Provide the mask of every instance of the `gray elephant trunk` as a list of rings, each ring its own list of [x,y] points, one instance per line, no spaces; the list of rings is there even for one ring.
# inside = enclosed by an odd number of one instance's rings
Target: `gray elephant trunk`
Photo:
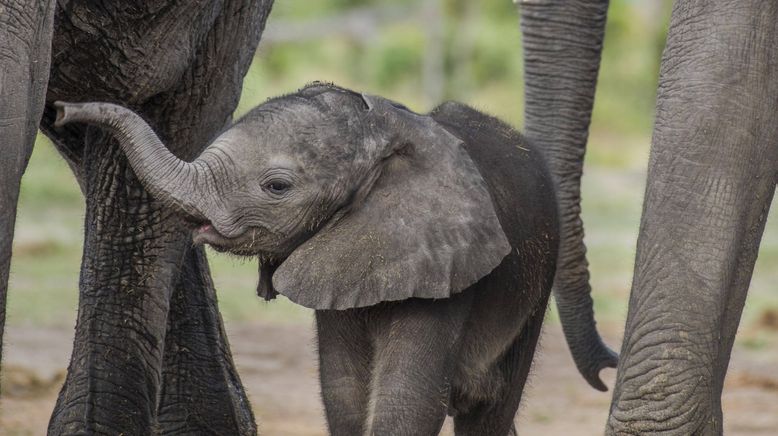
[[[603,40],[608,0],[570,0],[564,1],[520,2],[525,66],[525,133],[544,152],[555,180],[560,211],[560,248],[554,291],[564,332],[578,369],[590,385],[599,390],[608,390],[598,375],[603,368],[617,366],[618,356],[603,343],[596,328],[583,233],[583,224],[580,217],[580,182]]]
[[[57,116],[54,126],[59,127],[71,122],[81,122],[99,126],[110,132],[118,141],[137,176],[154,198],[191,216],[196,219],[206,220],[201,203],[205,193],[212,192],[212,178],[207,174],[202,158],[190,163],[178,158],[168,150],[151,128],[140,116],[128,109],[109,103],[74,103],[56,102]]]

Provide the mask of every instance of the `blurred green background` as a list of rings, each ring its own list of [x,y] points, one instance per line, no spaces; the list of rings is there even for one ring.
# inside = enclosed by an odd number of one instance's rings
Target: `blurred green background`
[[[380,0],[277,1],[268,23],[268,28],[246,79],[237,117],[270,96],[294,91],[310,81],[322,80],[395,99],[418,111],[428,111],[443,99],[456,99],[493,114],[521,128],[523,107],[522,61],[517,11],[510,0]],[[597,317],[606,328],[620,329],[625,318],[650,139],[657,74],[670,9],[668,0],[637,1],[611,0],[605,47],[583,182],[583,211]],[[36,325],[73,326],[77,307],[78,274],[82,249],[84,201],[69,169],[45,138],[40,137],[24,180],[15,242],[7,321],[13,325]],[[222,312],[228,323],[261,319],[282,322],[306,322],[310,312],[283,300],[265,304],[255,297],[256,268],[254,260],[242,261],[210,252],[210,257]],[[767,226],[739,338],[740,343],[757,349],[776,339],[774,330],[760,327],[778,325],[778,226],[774,212]],[[550,322],[557,322],[555,311],[549,311]]]

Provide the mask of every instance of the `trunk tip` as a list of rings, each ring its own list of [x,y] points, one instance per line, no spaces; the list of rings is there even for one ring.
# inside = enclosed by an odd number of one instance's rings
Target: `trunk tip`
[[[73,111],[78,104],[71,103],[59,101],[55,101],[53,105],[56,110],[56,118],[54,124],[55,127],[61,127],[68,123],[72,121],[73,115]]]
[[[581,372],[587,382],[595,389],[602,392],[608,391],[608,387],[603,381],[600,376],[601,371],[606,368],[617,368],[618,364],[618,354],[614,352],[608,347],[602,343],[601,357],[600,355],[592,367],[584,369]]]

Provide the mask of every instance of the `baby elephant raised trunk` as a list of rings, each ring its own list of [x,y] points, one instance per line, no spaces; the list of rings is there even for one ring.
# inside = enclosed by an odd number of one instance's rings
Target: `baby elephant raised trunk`
[[[207,175],[202,157],[190,163],[178,158],[168,150],[151,128],[140,116],[128,109],[109,103],[74,103],[56,102],[57,117],[54,125],[58,127],[71,122],[81,122],[99,126],[111,132],[119,142],[137,176],[154,198],[195,218],[204,220],[202,200],[207,192],[213,192],[208,185],[213,179]]]

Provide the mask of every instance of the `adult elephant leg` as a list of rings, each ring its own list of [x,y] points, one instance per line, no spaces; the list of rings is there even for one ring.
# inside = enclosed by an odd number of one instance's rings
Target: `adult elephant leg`
[[[187,431],[197,434],[224,434],[249,435],[257,432],[251,407],[234,366],[220,315],[204,251],[200,247],[187,253],[179,284],[174,291],[169,321],[168,337],[163,370],[164,386],[161,392],[158,414],[161,432],[178,434]],[[274,0],[233,0],[225,4],[222,13],[216,20],[207,42],[197,54],[197,60],[175,89],[150,101],[147,105],[150,113],[167,117],[170,130],[164,135],[183,145],[195,140],[200,150],[230,122],[240,96],[243,79],[249,67],[272,7]],[[182,355],[184,348],[191,351]]]
[[[234,365],[220,315],[217,308],[216,297],[203,247],[195,247],[187,252],[180,280],[173,292],[169,314],[163,366],[163,380],[159,411],[159,430],[161,434],[209,434],[216,430],[234,429],[229,433],[239,435],[257,434],[254,417]]]
[[[0,80],[0,358],[5,320],[7,290],[18,198],[21,179],[30,157],[43,107],[49,66],[54,5],[52,0],[36,2],[20,2],[1,0],[0,5]]]
[[[541,0],[520,2],[525,72],[525,133],[544,152],[555,180],[560,211],[560,244],[554,292],[565,336],[578,369],[590,385],[599,390],[608,390],[598,375],[603,368],[616,366],[618,356],[604,344],[596,330],[584,239],[583,225],[580,215],[580,182],[603,41],[608,0]]]
[[[191,241],[190,230],[144,191],[117,145],[97,129],[76,126],[59,131],[52,129],[53,109],[48,106],[42,126],[75,168],[87,201],[86,237],[80,285],[79,315],[70,367],[49,427],[50,434],[155,434],[158,421],[171,430],[182,417],[176,411],[184,401],[196,402],[197,398],[180,396],[176,388],[161,390],[161,382],[171,380],[176,364],[164,365],[166,343],[180,343],[167,336],[170,299],[177,286],[198,288],[190,274],[208,274],[204,269],[186,267]],[[47,105],[57,100],[107,100],[125,104],[144,116],[177,157],[191,160],[228,124],[240,96],[242,80],[250,63],[273,1],[267,0],[244,0],[160,2],[141,2],[129,7],[120,2],[73,1],[60,3]],[[223,407],[205,410],[198,404],[191,405],[209,426],[194,433],[239,434],[253,432],[253,427],[236,418],[231,422],[222,418],[226,405],[248,403],[239,385],[234,390],[221,390]],[[224,371],[212,371],[213,358],[182,367],[179,377],[223,377],[211,386],[240,383]],[[180,312],[200,316],[202,308],[188,306]],[[180,428],[192,429],[191,422],[182,422]],[[154,20],[138,20],[139,16],[153,15]],[[186,329],[175,328],[173,334],[185,333]],[[184,304],[196,304],[196,300],[184,299]],[[185,342],[208,339],[190,337]],[[202,297],[206,305],[215,302]]]
[[[675,2],[661,69],[655,127],[633,285],[620,364],[606,433],[611,434],[709,435],[722,433],[721,392],[732,347],[778,173],[778,79],[778,3],[750,0],[734,3],[723,0],[688,0]]]
[[[85,243],[81,270],[79,307],[73,352],[67,376],[49,425],[49,434],[149,434],[156,415],[156,398],[158,390],[170,293],[177,277],[181,254],[189,244],[188,232],[177,228],[178,220],[152,201],[134,177],[117,144],[102,133],[93,128],[88,130],[83,165],[87,190],[86,197]]]

